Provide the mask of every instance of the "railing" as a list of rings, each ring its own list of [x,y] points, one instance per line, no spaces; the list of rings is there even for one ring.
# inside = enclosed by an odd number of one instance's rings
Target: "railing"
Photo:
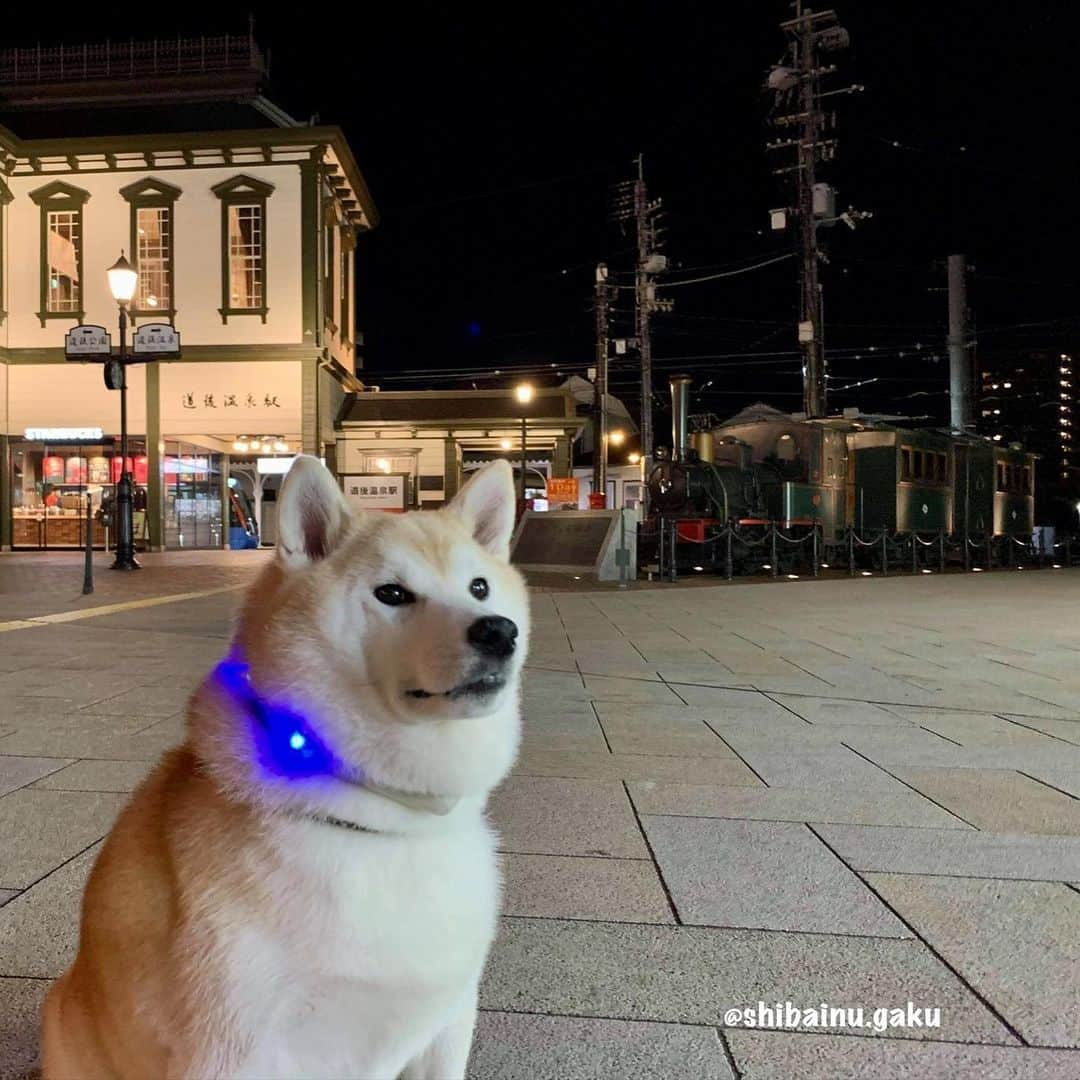
[[[0,52],[0,85],[27,84],[72,80],[88,80],[235,70],[265,71],[264,59],[252,34],[120,42],[110,40],[102,43],[48,47],[16,48]]]
[[[944,573],[948,570],[981,571],[995,568],[1060,567],[1073,565],[1074,551],[1080,559],[1080,542],[1070,535],[1054,542],[1049,549],[1026,539],[986,534],[892,533],[885,529],[865,534],[849,527],[837,538],[827,541],[819,524],[796,536],[773,522],[756,527],[731,524],[711,529],[701,540],[680,531],[680,520],[660,520],[639,525],[639,552],[656,551],[655,571],[661,580],[677,581],[681,564],[721,571],[727,580],[732,580],[741,565],[754,564],[754,572],[767,569],[773,578],[797,576],[787,570],[807,570],[816,578],[824,568],[846,569],[848,574]],[[694,554],[692,560],[686,559],[687,548]]]

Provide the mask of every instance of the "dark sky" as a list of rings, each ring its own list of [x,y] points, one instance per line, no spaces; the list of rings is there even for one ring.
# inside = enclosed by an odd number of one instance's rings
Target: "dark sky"
[[[631,240],[607,219],[612,185],[631,176],[634,156],[642,151],[651,194],[664,198],[671,280],[752,264],[789,249],[794,237],[769,231],[767,211],[788,201],[769,169],[762,78],[784,50],[778,24],[792,9],[772,0],[664,4],[645,7],[584,1],[573,5],[277,5],[255,5],[257,35],[271,49],[275,100],[301,118],[314,114],[345,127],[384,220],[359,246],[358,302],[370,377],[388,388],[428,385],[451,369],[580,371],[592,361],[592,269],[598,259],[629,272]],[[944,274],[935,266],[952,250],[965,250],[976,268],[971,291],[982,355],[1027,346],[1070,346],[1077,324],[1075,117],[1077,100],[1073,18],[1068,3],[849,3],[836,7],[853,40],[833,85],[862,82],[865,94],[834,99],[840,116],[838,161],[823,174],[840,189],[840,201],[875,213],[858,231],[829,230],[824,307],[834,404],[943,416],[946,402]],[[787,261],[754,273],[670,290],[677,311],[656,321],[657,385],[682,368],[713,383],[696,407],[725,416],[755,398],[794,410],[801,400],[795,345],[796,263]],[[135,35],[244,28],[242,13],[224,8],[140,13]],[[132,33],[129,6],[64,18],[66,41]],[[615,391],[635,400],[636,371],[625,361],[613,373]],[[39,31],[27,24],[16,41],[32,44]],[[844,391],[838,388],[869,377],[878,382]]]

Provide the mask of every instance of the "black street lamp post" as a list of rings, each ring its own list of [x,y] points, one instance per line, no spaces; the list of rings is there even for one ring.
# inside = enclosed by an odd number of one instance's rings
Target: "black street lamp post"
[[[115,514],[116,541],[115,558],[111,568],[115,570],[135,570],[141,568],[135,557],[133,522],[134,518],[133,477],[129,467],[127,416],[127,306],[133,297],[137,283],[137,274],[122,253],[119,259],[108,271],[110,289],[119,306],[119,354],[110,366],[107,383],[120,391],[121,413],[121,467],[119,479],[116,485]]]

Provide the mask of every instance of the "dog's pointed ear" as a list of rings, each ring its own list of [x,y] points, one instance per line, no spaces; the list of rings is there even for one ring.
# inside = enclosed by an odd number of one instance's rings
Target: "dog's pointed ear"
[[[516,498],[512,468],[506,460],[495,460],[479,469],[447,506],[446,511],[459,515],[478,543],[496,557],[508,562],[510,541],[515,523]]]
[[[305,455],[298,455],[286,475],[278,500],[277,529],[278,533],[277,546],[278,556],[286,566],[297,567],[322,559],[337,547],[349,530],[350,511],[333,475],[316,457]]]

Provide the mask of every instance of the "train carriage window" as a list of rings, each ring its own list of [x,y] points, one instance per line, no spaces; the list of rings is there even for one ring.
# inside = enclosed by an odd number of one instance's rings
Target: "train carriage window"
[[[908,447],[903,447],[901,451],[901,480],[912,480],[912,450]]]
[[[924,451],[918,450],[914,452],[914,475],[917,480],[924,480],[926,475],[925,458]]]
[[[826,475],[828,479],[835,479],[836,475],[835,470],[834,458],[829,454],[826,459]]]
[[[1000,462],[997,465],[997,490],[1002,491],[1007,490],[1006,479],[1006,466]]]
[[[791,462],[795,460],[798,455],[798,447],[792,435],[788,434],[782,434],[776,441],[774,453],[777,460],[783,462]]]
[[[1030,466],[1025,466],[1023,470],[1024,478],[1024,486],[1023,493],[1029,495],[1033,494],[1032,475],[1032,470]]]
[[[937,462],[936,478],[939,484],[946,484],[948,481],[948,461],[946,453],[940,453],[936,454]]]

